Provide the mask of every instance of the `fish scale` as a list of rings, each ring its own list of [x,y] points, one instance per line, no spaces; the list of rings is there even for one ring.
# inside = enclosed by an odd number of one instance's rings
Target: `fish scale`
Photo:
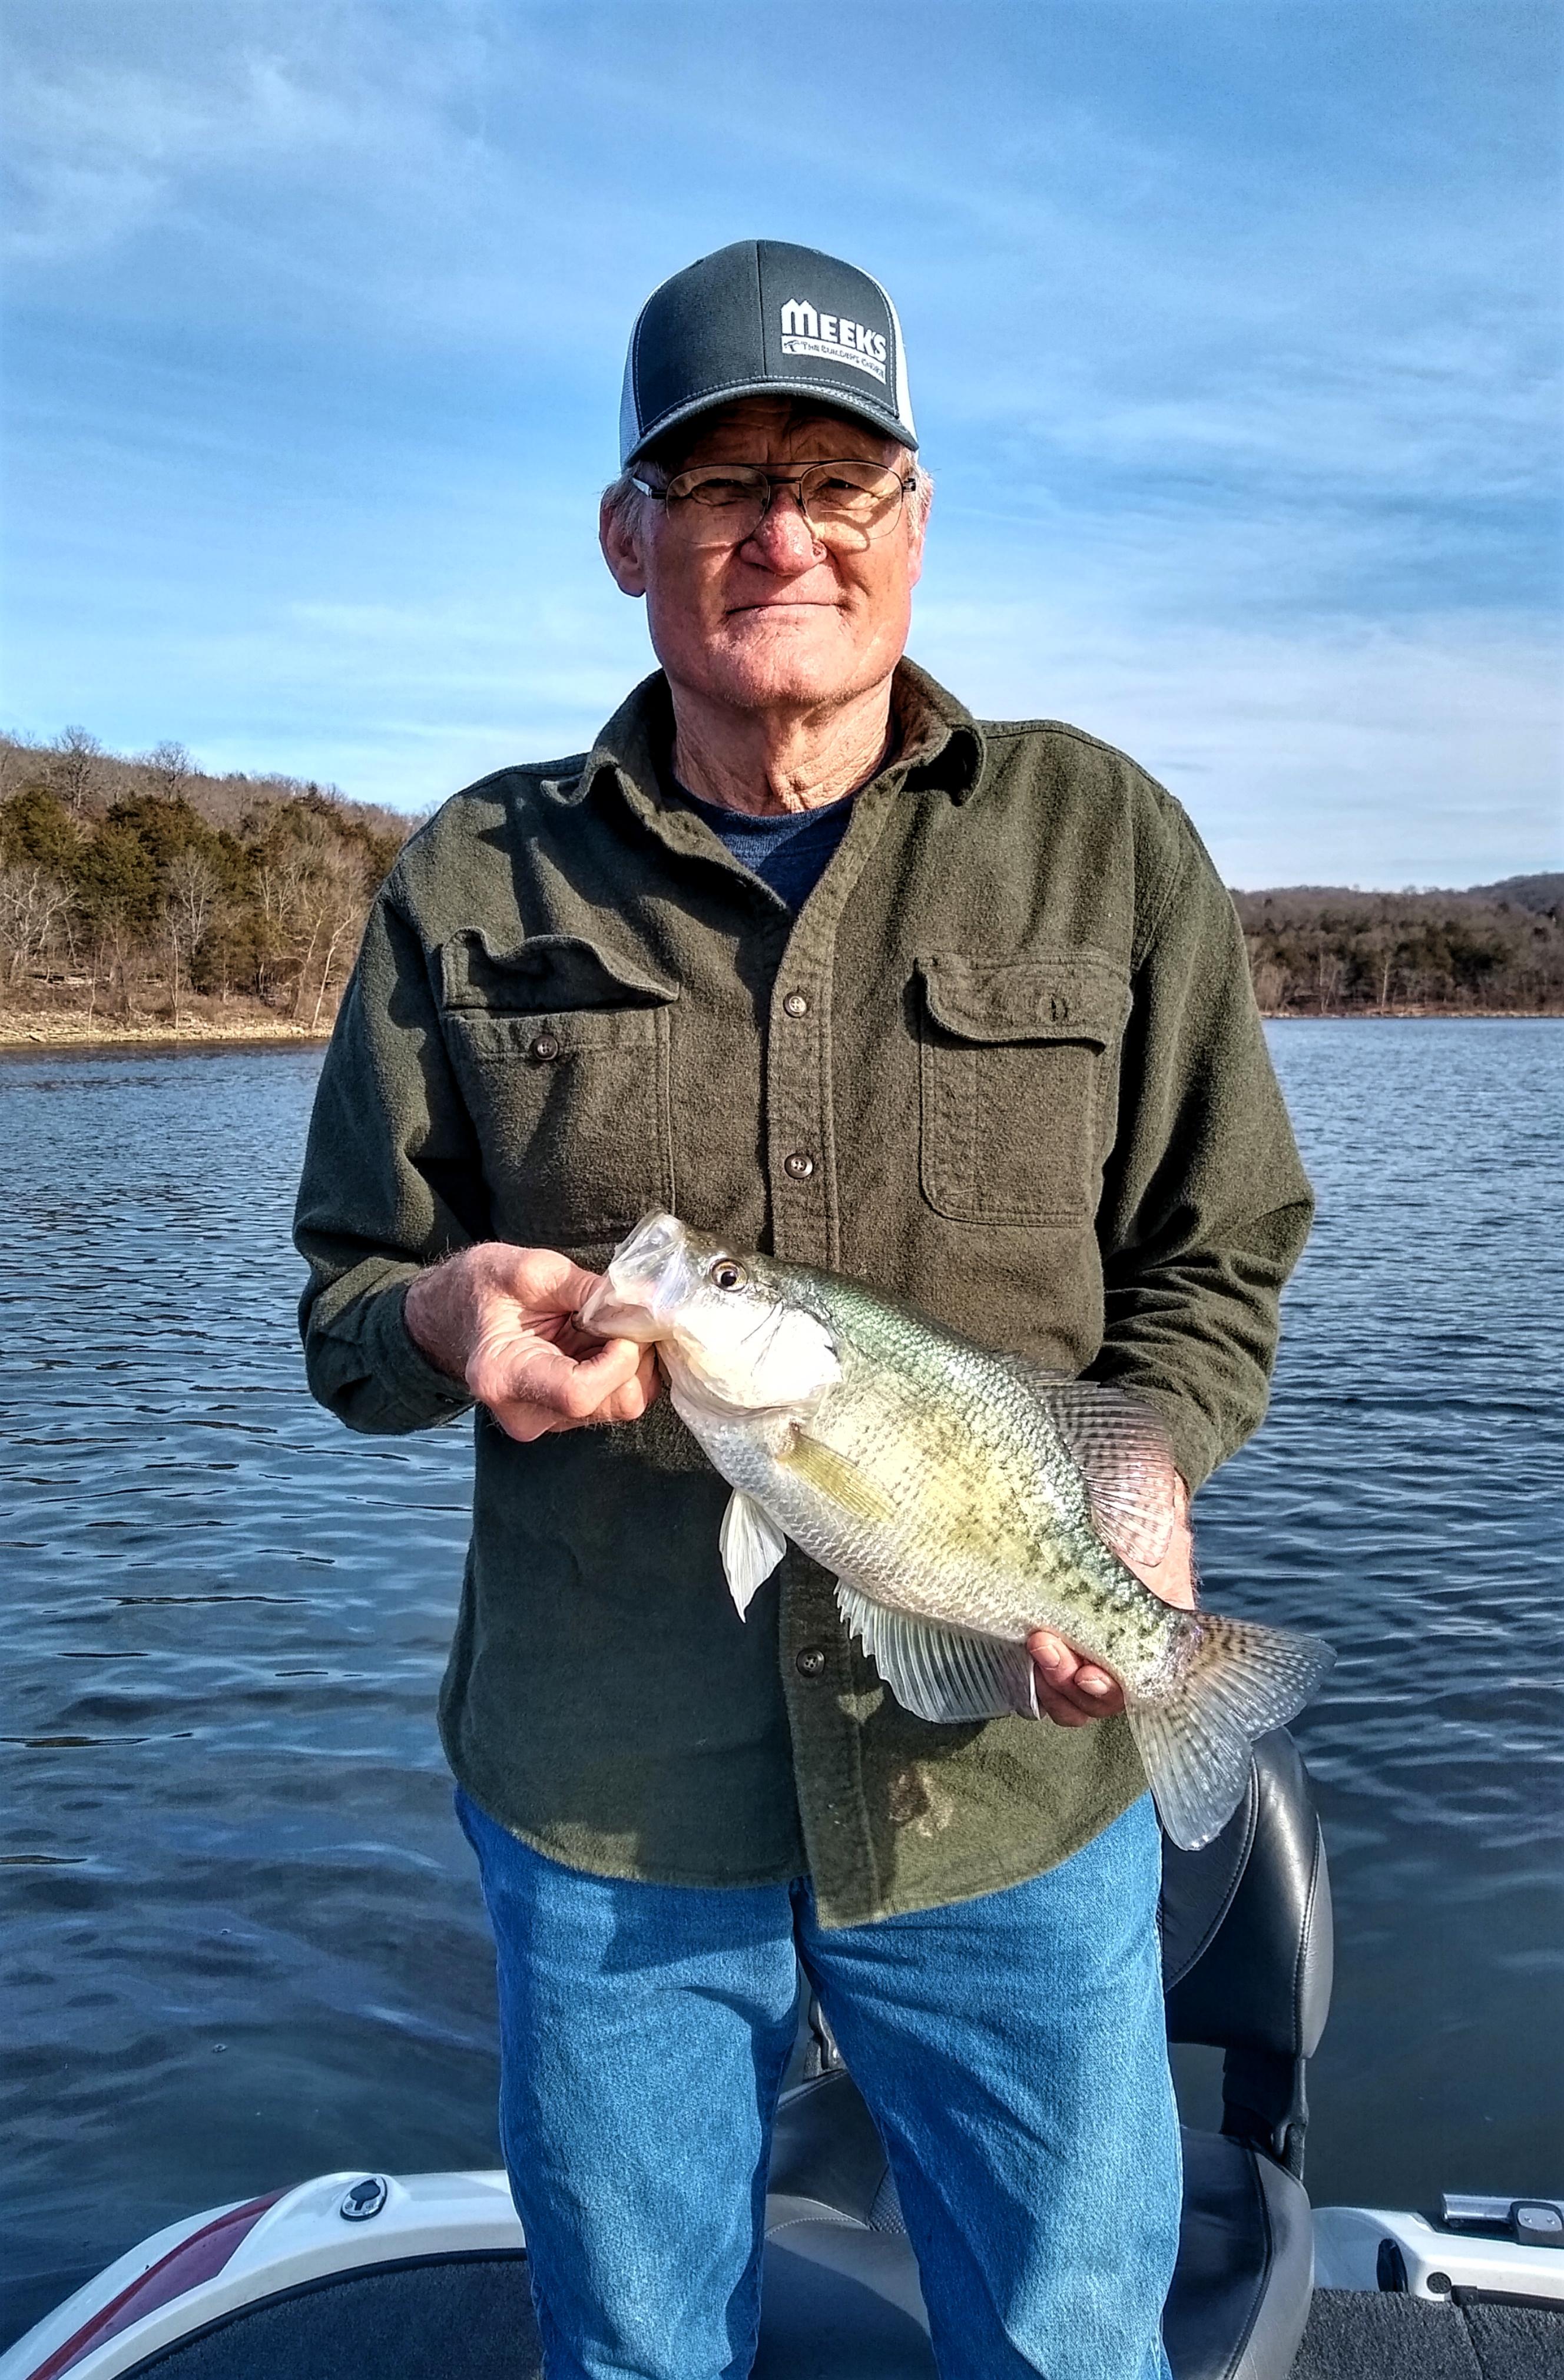
[[[754,1493],[789,1536],[821,1563],[888,1603],[1016,1642],[1041,1626],[1068,1632],[1076,1646],[1126,1675],[1152,1678],[1164,1659],[1170,1612],[1092,1532],[1081,1477],[1046,1413],[1005,1367],[961,1342],[909,1329],[896,1310],[817,1275],[822,1306],[837,1330],[843,1375],[811,1416],[808,1432],[886,1491],[895,1516],[881,1525],[859,1522],[762,1444],[748,1461],[740,1430],[707,1449],[730,1482]]]
[[[1036,1680],[1024,1640],[1044,1627],[1114,1674],[1165,1829],[1183,1848],[1199,1848],[1228,1820],[1247,1785],[1252,1739],[1302,1708],[1332,1656],[1317,1639],[1161,1601],[1121,1556],[1116,1540],[1155,1554],[1170,1529],[1175,1477],[1165,1431],[1148,1409],[1106,1385],[1057,1380],[1017,1359],[979,1348],[853,1281],[730,1248],[664,1214],[647,1218],[615,1251],[606,1277],[580,1309],[587,1328],[658,1345],[676,1410],[734,1492],[721,1525],[722,1561],[741,1616],[791,1539],[836,1575],[843,1616],[897,1700],[933,1724],[1036,1716]]]

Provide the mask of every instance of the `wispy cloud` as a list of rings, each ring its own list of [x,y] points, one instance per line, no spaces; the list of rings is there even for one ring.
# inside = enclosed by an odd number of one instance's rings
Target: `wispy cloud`
[[[358,107],[297,79],[282,58],[241,47],[179,68],[103,64],[91,56],[14,65],[7,108],[11,177],[6,243],[13,262],[54,266],[114,250],[179,211],[192,184],[216,166],[225,174],[317,152],[341,156],[365,149],[368,126]]]
[[[1230,882],[1449,883],[1550,865],[1562,847],[1558,788],[1564,780],[1559,697],[1564,639],[1534,621],[1457,613],[1395,626],[1315,624],[1248,630],[1192,620],[1127,636],[1118,619],[1030,602],[997,608],[982,602],[926,609],[915,646],[920,657],[983,711],[1060,717],[1128,750],[1185,802]]]

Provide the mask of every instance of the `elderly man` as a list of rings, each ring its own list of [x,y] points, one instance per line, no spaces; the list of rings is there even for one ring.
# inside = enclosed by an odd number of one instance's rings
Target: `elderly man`
[[[400,1432],[478,1408],[474,1532],[441,1718],[499,1947],[503,2146],[527,2232],[550,2380],[737,2380],[754,2354],[767,2144],[803,1963],[886,2138],[946,2380],[1154,2380],[1181,2191],[1157,1957],[1158,1834],[1114,1682],[1051,1638],[1032,1640],[1045,1718],[940,1728],[903,1712],[839,1622],[830,1581],[794,1549],[741,1625],[721,1584],[717,1528],[727,1492],[671,1413],[642,1350],[591,1341],[574,1318],[614,1240],[648,1208],[873,1282],[983,1342],[1122,1385],[1161,1413],[1193,1488],[1262,1415],[1280,1287],[1305,1235],[1310,1199],[1266,1055],[1231,905],[1178,804],[1118,752],[1058,723],[979,722],[903,656],[927,518],[895,310],[868,275],[816,251],[759,240],[709,256],[654,292],[635,326],[624,380],[621,477],[603,499],[600,540],[616,584],[644,600],[660,667],[583,757],[503,770],[451,800],[406,848],[377,904],[321,1077],[298,1214],[311,1386],[351,1427]],[[1187,1529],[1150,1584],[1189,1599]]]

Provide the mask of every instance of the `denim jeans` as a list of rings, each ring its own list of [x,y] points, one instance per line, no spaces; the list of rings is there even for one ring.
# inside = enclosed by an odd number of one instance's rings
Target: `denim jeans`
[[[1158,2322],[1177,2249],[1181,2191],[1179,2137],[1166,2051],[1156,1915],[1160,1840],[1148,1797],[1059,1867],[1030,1882],[953,1905],[829,1931],[818,1924],[808,1883],[712,1889],[617,1880],[563,1867],[526,1847],[459,1792],[458,1815],[478,1856],[499,1957],[503,2150],[528,2243],[548,2380],[746,2380],[756,2347],[767,2162],[773,2109],[795,2031],[797,1956],[883,2137],[916,2256],[941,2380],[1168,2380]]]

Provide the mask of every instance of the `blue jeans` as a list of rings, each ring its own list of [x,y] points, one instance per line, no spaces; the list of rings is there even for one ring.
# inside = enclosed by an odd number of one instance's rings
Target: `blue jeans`
[[[1156,1919],[1160,1840],[1148,1796],[1064,1864],[1028,1883],[953,1905],[830,1931],[819,1925],[808,1883],[712,1889],[617,1880],[565,1868],[537,1854],[458,1792],[458,1815],[478,1856],[499,1959],[502,2149],[528,2243],[548,2380],[746,2380],[756,2349],[766,2177],[773,2108],[795,2031],[797,1955],[885,2143],[917,2262],[942,2380],[1168,2380],[1158,2321],[1176,2255],[1181,2194],[1179,2136],[1167,2058]]]

